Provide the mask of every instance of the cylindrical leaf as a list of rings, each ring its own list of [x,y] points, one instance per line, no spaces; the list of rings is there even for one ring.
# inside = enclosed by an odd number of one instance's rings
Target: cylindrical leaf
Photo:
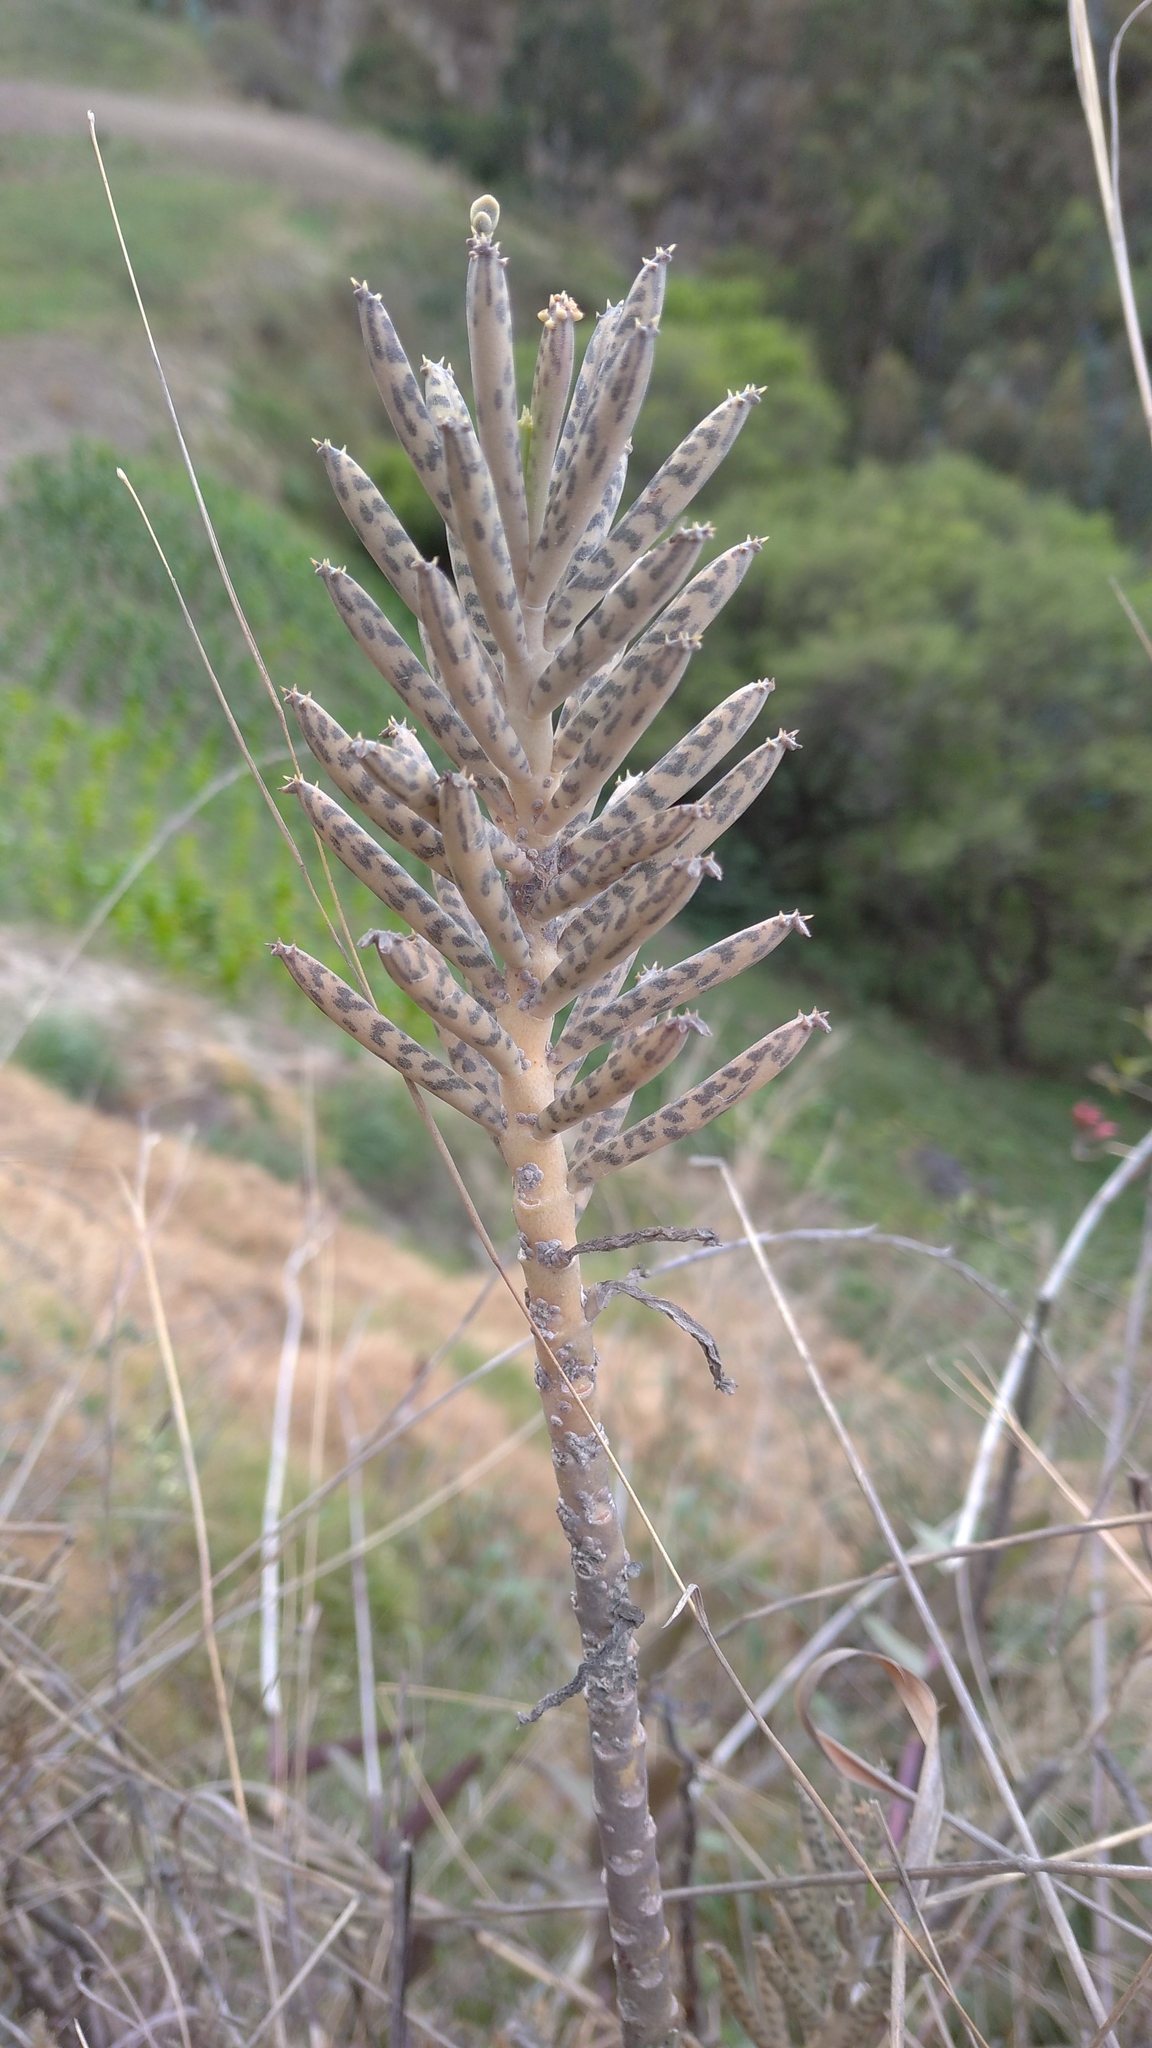
[[[282,960],[299,986],[321,1011],[359,1043],[404,1076],[495,1133],[506,1128],[507,1120],[502,1108],[496,1108],[482,1092],[403,1032],[338,976],[298,948],[278,943],[271,948],[274,956]]]
[[[375,782],[399,798],[425,818],[437,824],[439,779],[436,768],[414,735],[405,727],[393,721],[387,729],[387,738],[376,741],[361,739],[352,744],[355,756]]]
[[[682,910],[709,871],[709,864],[697,860],[658,868],[653,863],[614,884],[571,920],[562,935],[560,960],[530,1001],[532,1012],[551,1015],[625,953],[636,948]]]
[[[458,595],[442,572],[428,564],[420,569],[421,615],[445,690],[481,746],[488,761],[513,782],[526,783],[533,779],[530,764],[498,693],[498,685],[487,658],[474,635]]]
[[[673,254],[673,247],[666,248],[658,247],[652,257],[644,259],[621,308],[621,325],[632,319],[643,321],[658,321],[663,311],[668,266]]]
[[[526,969],[530,959],[530,948],[493,858],[487,825],[472,785],[461,775],[448,775],[441,781],[440,818],[448,867],[470,911],[492,946],[511,968]]]
[[[352,739],[310,696],[291,690],[286,697],[309,748],[340,789],[351,798],[371,821],[381,827],[403,848],[431,866],[444,865],[444,847],[440,832],[424,815],[418,814],[402,795],[375,780],[360,757],[364,742]]]
[[[570,1010],[566,1030],[583,1028],[600,1008],[617,997],[627,981],[636,957],[634,952],[625,955],[580,992]],[[561,1091],[574,1081],[585,1056],[580,1054],[566,1066],[558,1066],[550,1051],[549,1063],[556,1075],[556,1088]]]
[[[677,687],[699,642],[688,638],[665,639],[655,632],[645,636],[624,658],[610,680],[614,700],[584,744],[578,756],[565,771],[551,799],[550,809],[559,821],[588,802],[618,768],[634,744]]]
[[[470,1046],[442,1027],[436,1025],[437,1036],[454,1072],[475,1087],[496,1118],[507,1114],[502,1110],[498,1077],[487,1061]]]
[[[681,516],[725,456],[761,395],[759,387],[751,386],[730,395],[678,445],[612,533],[572,574],[548,606],[547,644],[556,646],[589,611],[599,595],[606,590]]]
[[[419,600],[414,566],[420,558],[417,548],[367,473],[344,451],[325,441],[318,446],[337,499],[370,556],[390,581],[406,606],[415,613]]]
[[[470,422],[468,408],[454,376],[451,365],[443,359],[435,360],[424,357],[421,367],[425,382],[425,395],[428,411],[438,430],[448,423]]]
[[[498,1000],[506,998],[507,991],[487,949],[479,947],[468,933],[433,898],[344,811],[315,786],[296,779],[286,786],[298,797],[314,829],[354,876],[448,959],[482,992]]]
[[[634,826],[626,827],[603,842],[592,846],[565,865],[536,897],[532,908],[538,916],[551,917],[587,901],[631,868],[677,846],[694,827],[706,817],[706,805],[670,809]],[[574,844],[583,845],[583,834]]]
[[[619,654],[604,670],[590,678],[568,701],[553,740],[552,755],[552,777],[557,780],[573,760],[577,758],[603,722],[622,700],[627,679],[621,676],[623,654]]]
[[[517,589],[523,589],[528,559],[528,523],[521,458],[512,334],[512,317],[506,279],[506,261],[489,235],[474,235],[469,243],[466,307],[477,435],[490,472]]]
[[[548,306],[539,316],[542,326],[530,407],[531,429],[526,480],[529,544],[534,547],[540,530],[572,376],[575,348],[574,323],[584,317],[580,309],[566,292],[551,295]]]
[[[829,1030],[827,1019],[817,1011],[781,1026],[694,1088],[612,1140],[592,1150],[572,1175],[573,1185],[597,1180],[702,1128],[747,1097],[786,1066],[805,1045],[814,1028]]]
[[[433,878],[433,891],[441,908],[468,932],[477,947],[482,950],[486,949],[488,942],[482,929],[450,874],[434,873]]]
[[[535,1127],[540,1136],[549,1136],[568,1128],[630,1095],[665,1069],[679,1053],[690,1030],[707,1030],[696,1017],[679,1016],[644,1026],[615,1048],[606,1061],[592,1074],[560,1094],[549,1107],[538,1114]]]
[[[482,745],[451,702],[374,600],[343,570],[322,561],[317,569],[338,611],[359,646],[391,686],[410,715],[417,720],[460,768],[482,775],[491,774],[491,765]]]
[[[778,914],[714,944],[669,969],[650,969],[640,976],[634,990],[587,1009],[578,1004],[550,1054],[550,1063],[560,1069],[643,1021],[687,1001],[694,1001],[709,989],[728,982],[769,955],[793,931],[809,936],[807,924],[798,911]]]
[[[613,1138],[623,1127],[631,1106],[632,1096],[626,1095],[608,1109],[593,1117],[576,1133],[569,1160],[569,1178],[574,1178],[580,1163],[595,1148]],[[581,1216],[594,1191],[594,1182],[588,1182],[577,1189],[574,1196],[577,1219]]]
[[[508,681],[521,680],[524,695],[528,687],[524,674],[528,658],[520,600],[494,486],[481,445],[470,422],[446,422],[442,430],[449,486],[458,517],[461,544],[466,554],[489,630],[510,667]]]
[[[499,662],[499,648],[490,631],[484,608],[472,569],[462,543],[457,536],[448,532],[449,559],[456,587],[475,636],[495,664]]]
[[[762,540],[750,536],[746,541],[726,550],[698,573],[674,601],[667,606],[659,622],[666,633],[687,633],[694,636],[701,636],[739,587],[763,545]],[[646,555],[636,567],[641,567]]]
[[[439,826],[440,775],[412,731],[392,720],[387,731],[387,741],[354,740],[350,744],[353,757],[383,789],[391,792],[420,816]],[[519,881],[533,881],[538,869],[529,854],[491,821],[486,821],[490,848],[496,864]],[[360,805],[375,819],[376,813],[364,802]],[[442,865],[443,848],[441,839],[438,850]],[[356,790],[350,788],[347,793],[356,796]]]
[[[599,841],[617,831],[625,816],[632,822],[675,802],[686,791],[695,787],[733,748],[752,725],[775,686],[771,680],[761,679],[737,690],[695,726],[649,770],[623,784],[618,794],[614,792],[597,821],[582,834],[582,842]]]
[[[439,436],[393,324],[380,298],[363,283],[355,291],[365,345],[374,379],[398,439],[434,504],[450,524],[453,515],[445,478],[443,452]]]
[[[586,526],[582,537],[573,554],[568,574],[570,579],[577,575],[582,564],[590,560],[603,544],[611,530],[625,487],[632,444],[629,440],[617,464],[608,487]],[[554,622],[551,606],[544,617],[544,649],[551,651],[567,639],[575,620],[569,619]],[[577,616],[582,619],[598,600],[592,595],[581,607]]]
[[[552,482],[567,464],[580,436],[588,409],[595,391],[599,370],[611,346],[622,309],[622,302],[607,305],[604,312],[597,317],[580,366],[553,467]]]
[[[597,380],[580,431],[564,464],[554,472],[540,537],[530,561],[525,601],[536,606],[546,601],[567,567],[589,521],[610,482],[643,399],[653,359],[657,331],[655,322],[634,324],[611,349],[611,360]]]
[[[488,1007],[469,994],[456,982],[442,958],[421,940],[382,931],[371,931],[358,942],[362,948],[372,944],[388,975],[437,1023],[482,1054],[496,1071],[510,1075],[520,1072],[524,1063],[522,1054]]]
[[[703,545],[715,532],[707,525],[682,529],[648,552],[608,593],[592,617],[553,658],[535,684],[527,703],[531,713],[552,709],[597,672],[647,624],[690,571]],[[678,624],[665,624],[665,633],[682,630]]]
[[[709,850],[761,793],[787,753],[796,750],[798,742],[794,733],[782,732],[749,754],[708,791],[705,799],[709,815],[684,842],[693,852]]]

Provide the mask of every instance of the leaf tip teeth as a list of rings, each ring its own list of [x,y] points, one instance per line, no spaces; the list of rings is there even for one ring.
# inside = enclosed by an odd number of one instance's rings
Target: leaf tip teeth
[[[817,1028],[825,1033],[831,1033],[832,1027],[827,1013],[822,1013],[817,1008],[810,1013],[799,1012],[797,1021],[803,1024],[809,1032]]]

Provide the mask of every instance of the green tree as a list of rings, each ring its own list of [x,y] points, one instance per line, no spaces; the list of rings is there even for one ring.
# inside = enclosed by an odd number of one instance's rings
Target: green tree
[[[1152,963],[1152,678],[1108,580],[1117,576],[1146,616],[1152,616],[1152,589],[1102,518],[1037,495],[963,457],[944,455],[900,471],[866,463],[850,475],[830,472],[726,500],[717,513],[723,541],[752,528],[773,536],[697,663],[681,712],[697,710],[734,677],[773,667],[779,686],[771,711],[800,732],[802,750],[749,817],[742,845],[725,847],[729,890],[762,906],[767,896],[814,912],[822,953],[835,970],[963,1042],[1010,1060],[1081,1061],[1093,1053],[1122,1002],[1147,1000]]]

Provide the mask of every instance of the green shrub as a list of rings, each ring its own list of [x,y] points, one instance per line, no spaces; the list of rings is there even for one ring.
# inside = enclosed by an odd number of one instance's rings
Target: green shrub
[[[23,1035],[15,1054],[21,1064],[73,1098],[107,1105],[115,1101],[122,1081],[111,1037],[96,1020],[77,1012],[52,1012],[37,1019]]]
[[[963,1050],[1074,1067],[1097,1054],[1123,1004],[1146,1001],[1152,962],[1152,713],[1147,661],[1108,583],[1118,577],[1144,616],[1152,617],[1152,588],[1102,515],[1087,515],[959,457],[943,456],[899,470],[868,463],[849,474],[828,471],[726,499],[714,512],[726,542],[752,529],[772,537],[690,673],[684,708],[697,715],[736,680],[768,671],[779,685],[766,717],[800,729],[801,744],[724,852],[726,893],[753,914],[795,902],[815,916],[816,956],[830,973],[927,1021]]]

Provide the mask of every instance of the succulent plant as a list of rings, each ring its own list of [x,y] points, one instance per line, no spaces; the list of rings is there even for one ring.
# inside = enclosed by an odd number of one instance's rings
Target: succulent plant
[[[758,1933],[751,1944],[756,1996],[746,1987],[730,1953],[720,1942],[705,1943],[704,1950],[716,1966],[725,2007],[757,2048],[871,2048],[881,2036],[891,2005],[891,1927],[874,1894],[828,1888],[776,1897],[773,1903],[774,1934]],[[879,1868],[891,1855],[876,1809],[853,1804],[840,1793],[835,1800],[836,1817],[868,1864]],[[843,1867],[843,1854],[834,1850],[816,1808],[801,1795],[800,1817],[807,1870],[828,1875]]]
[[[714,530],[678,522],[747,422],[761,395],[754,386],[728,394],[680,444],[620,518],[631,436],[653,363],[670,251],[646,260],[624,300],[599,316],[575,378],[577,305],[559,292],[545,309],[530,405],[518,411],[505,261],[494,238],[499,209],[487,196],[472,207],[466,302],[475,421],[446,362],[423,364],[423,391],[382,301],[364,283],[356,293],[370,365],[395,433],[446,525],[448,566],[424,560],[364,470],[327,441],[319,449],[337,496],[360,540],[418,621],[423,661],[346,569],[318,565],[338,613],[427,739],[394,721],[377,741],[351,737],[308,695],[289,694],[302,735],[333,784],[405,857],[398,858],[317,785],[291,784],[317,836],[405,928],[366,934],[380,969],[431,1018],[444,1057],[416,1042],[358,989],[292,945],[274,949],[312,1002],[364,1047],[490,1133],[509,1171],[543,1404],[574,1575],[594,1788],[625,2043],[640,2048],[670,2039],[676,2026],[654,1830],[648,1811],[628,1560],[598,1417],[592,1297],[582,1287],[575,1226],[596,1181],[702,1127],[781,1071],[824,1018],[800,1015],[629,1128],[632,1093],[670,1064],[699,1020],[678,1009],[768,955],[803,919],[780,913],[626,987],[637,949],[686,907],[715,866],[714,844],[761,792],[796,740],[781,730],[687,803],[750,729],[773,685],[753,680],[717,706],[646,772],[608,784],[678,685],[708,625],[754,563],[761,542],[749,538],[692,573]],[[581,1076],[587,1056],[607,1045],[604,1062]],[[412,878],[409,860],[431,871],[428,888]]]

